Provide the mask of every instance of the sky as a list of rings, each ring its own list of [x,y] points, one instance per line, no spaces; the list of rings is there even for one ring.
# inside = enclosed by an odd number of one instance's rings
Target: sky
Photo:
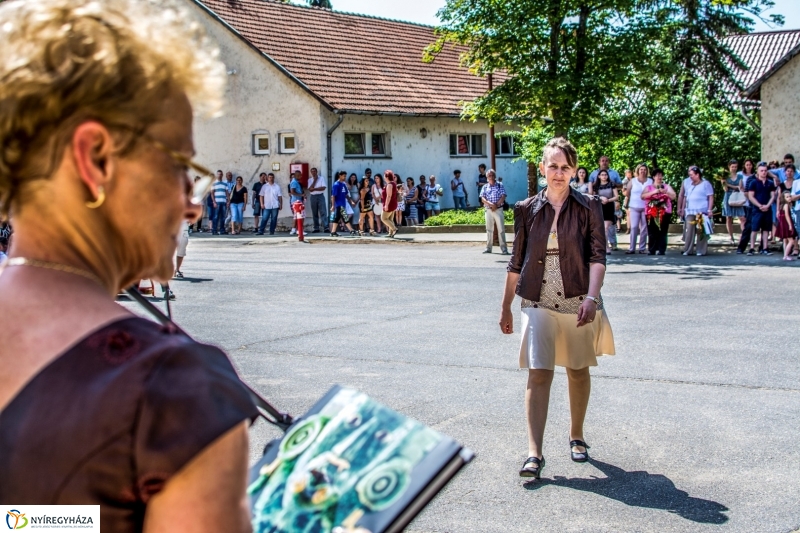
[[[436,25],[438,21],[436,14],[439,9],[445,5],[445,0],[331,0],[335,10],[351,12],[432,25]],[[785,23],[782,29],[800,29],[800,0],[774,0],[776,6],[768,13],[775,13],[784,15]],[[771,29],[764,23],[757,21],[755,31],[767,31]]]

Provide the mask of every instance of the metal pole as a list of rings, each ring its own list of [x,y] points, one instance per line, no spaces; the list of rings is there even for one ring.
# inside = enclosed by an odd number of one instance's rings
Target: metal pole
[[[495,130],[493,122],[489,127],[490,135],[490,160],[491,168],[497,171],[496,166],[496,160],[495,137]],[[493,89],[493,75],[488,73],[488,88],[490,93]]]

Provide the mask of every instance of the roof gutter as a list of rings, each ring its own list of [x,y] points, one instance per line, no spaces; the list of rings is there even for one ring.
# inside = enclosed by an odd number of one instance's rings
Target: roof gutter
[[[327,181],[329,195],[331,193],[333,180],[332,175],[332,134],[340,125],[344,119],[344,114],[338,111],[334,111],[338,116],[337,120],[327,131]]]
[[[365,110],[354,110],[345,109],[334,112],[343,114],[358,115],[383,116],[412,117],[439,117],[460,118],[461,114],[433,113],[422,113],[400,112],[369,111]]]
[[[757,107],[759,104],[748,102],[744,102],[740,102],[740,111],[741,115],[748,123],[752,127],[757,131],[761,131],[761,127],[747,114],[747,107]]]
[[[309,87],[270,56],[257,47],[242,35],[233,27],[207,6],[200,0],[192,0],[197,6],[239,38],[249,47],[264,58],[285,75],[301,87],[305,91],[332,112],[335,109],[330,104],[314,92]]]
[[[759,91],[764,82],[765,82],[792,59],[800,53],[800,45],[797,45],[772,66],[773,67],[763,75],[750,86],[740,93],[747,98],[752,98],[755,93]]]

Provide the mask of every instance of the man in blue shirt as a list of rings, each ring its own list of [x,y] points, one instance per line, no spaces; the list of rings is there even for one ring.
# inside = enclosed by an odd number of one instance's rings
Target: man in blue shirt
[[[609,179],[614,183],[621,186],[622,185],[622,181],[618,172],[614,170],[609,168],[610,162],[609,157],[604,155],[599,158],[598,162],[599,168],[594,170],[589,177],[590,182],[594,183],[597,178],[598,173],[602,170],[606,170],[609,175]]]
[[[345,182],[347,175],[345,171],[339,171],[336,176],[337,180],[333,185],[331,193],[331,237],[337,237],[341,235],[337,233],[337,228],[340,223],[345,224],[349,231],[351,236],[355,236],[356,233],[350,223],[350,215],[347,214],[347,206],[349,194],[348,186]],[[379,202],[379,199],[374,200]]]
[[[786,167],[794,165],[794,156],[791,154],[787,154],[784,156],[783,167],[772,170],[768,170],[768,176],[773,178],[777,178],[781,184],[786,182]]]
[[[751,256],[755,254],[753,248],[758,232],[761,232],[761,255],[773,255],[768,249],[768,234],[773,228],[772,205],[776,199],[776,192],[777,188],[772,178],[768,178],[768,171],[766,162],[760,162],[757,168],[756,179],[748,180],[747,187],[747,195],[752,206],[751,213],[751,247],[747,255]]]

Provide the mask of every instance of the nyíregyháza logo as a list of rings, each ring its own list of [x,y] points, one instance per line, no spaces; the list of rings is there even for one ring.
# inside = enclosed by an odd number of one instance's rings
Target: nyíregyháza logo
[[[28,520],[24,513],[22,513],[18,510],[12,510],[7,511],[6,520],[7,525],[9,530],[16,530],[25,528],[28,524]]]

